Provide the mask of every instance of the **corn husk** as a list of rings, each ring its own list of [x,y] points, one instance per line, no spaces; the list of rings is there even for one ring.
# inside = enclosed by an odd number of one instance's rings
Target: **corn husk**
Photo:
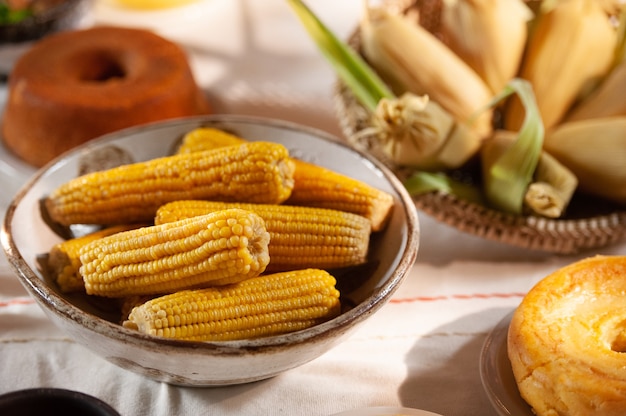
[[[580,189],[590,194],[602,197],[619,203],[626,204],[626,117],[612,117],[564,123],[546,135],[544,148],[577,176]]]
[[[524,193],[523,208],[524,213],[552,218],[558,218],[563,215],[577,187],[578,182],[576,176],[549,153],[542,151],[535,169],[532,180]],[[511,147],[516,139],[516,132],[497,130],[491,139],[485,142],[481,150],[481,158],[483,175],[488,175],[491,167],[495,161]]]
[[[573,109],[571,113],[567,116],[564,122],[569,122],[581,120],[618,116],[626,116],[626,62],[623,62],[613,70],[599,88],[595,91],[586,99]]]
[[[626,99],[624,99],[624,94],[626,90],[626,4],[621,11],[618,29],[618,44],[615,55],[615,64],[609,73],[596,90],[586,97],[567,115],[565,122],[572,121],[617,116],[626,116]]]
[[[390,160],[397,164],[430,170],[455,168],[460,166],[477,153],[481,139],[467,127],[462,125],[443,108],[425,96],[418,96],[409,92],[397,97],[371,67],[352,49],[348,45],[337,38],[301,0],[287,0],[320,50],[335,69],[339,77],[346,85],[371,116],[371,126],[363,130],[358,137],[348,138],[353,141],[358,141],[361,136],[371,136]]]
[[[466,126],[456,122],[454,118],[436,103],[430,100],[425,96],[416,96],[410,93],[406,93],[397,99],[381,99],[373,118],[373,123],[376,134],[383,144],[382,149],[386,156],[397,165],[430,171],[452,169],[460,167],[479,151],[482,140]]]
[[[528,187],[532,180],[541,154],[544,136],[544,129],[531,85],[528,81],[516,78],[510,81],[502,92],[494,97],[493,103],[498,103],[514,93],[518,96],[524,108],[524,119],[520,128],[516,133],[514,142],[509,146],[496,158],[489,158],[488,163],[483,169],[483,186],[487,201],[495,208],[504,212],[515,214],[523,214],[524,198]]]
[[[539,16],[527,46],[527,52],[519,75],[532,84],[546,131],[561,121],[565,114],[581,95],[585,94],[607,74],[613,61],[613,55],[617,41],[617,34],[602,3],[597,0],[559,0],[547,11]],[[517,130],[525,113],[518,100],[513,99],[505,113],[506,129]]]
[[[447,111],[460,123],[466,123],[482,138],[488,137],[492,131],[492,110],[484,110],[492,96],[491,90],[475,72],[442,42],[429,32],[404,16],[382,8],[367,7],[360,25],[363,53],[369,62],[396,91],[411,92],[417,95],[428,95],[431,100],[437,103]]]
[[[528,22],[533,18],[533,14],[526,4],[524,0],[443,0],[441,33],[447,45],[474,70],[484,80],[494,93],[500,91],[508,81],[516,76],[523,55],[528,33]]]

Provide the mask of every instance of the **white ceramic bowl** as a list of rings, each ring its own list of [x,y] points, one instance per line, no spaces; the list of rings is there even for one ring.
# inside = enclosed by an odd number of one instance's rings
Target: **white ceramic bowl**
[[[284,122],[236,116],[205,116],[158,123],[129,129],[102,137],[67,153],[40,170],[19,192],[7,210],[2,235],[2,244],[11,265],[21,282],[54,323],[60,327],[78,342],[116,365],[154,379],[174,384],[202,386],[244,383],[268,378],[312,360],[329,350],[388,301],[414,263],[418,249],[419,227],[415,206],[402,185],[390,171],[366,155],[353,150],[335,138],[316,130]],[[396,203],[388,227],[372,238],[369,260],[376,266],[354,273],[359,285],[337,285],[342,293],[342,304],[353,306],[333,320],[303,331],[253,340],[222,342],[185,342],[152,337],[121,327],[116,321],[120,317],[113,314],[100,302],[90,301],[89,296],[65,296],[42,273],[37,260],[62,239],[41,219],[39,200],[60,184],[76,176],[86,157],[100,153],[114,146],[139,161],[169,154],[183,134],[199,126],[212,126],[230,131],[250,140],[265,140],[283,143],[290,149],[292,155],[327,167],[359,179],[390,193],[395,197]]]

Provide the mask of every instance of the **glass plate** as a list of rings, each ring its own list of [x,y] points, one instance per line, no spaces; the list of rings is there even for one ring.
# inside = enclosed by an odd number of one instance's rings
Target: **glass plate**
[[[535,416],[530,407],[520,395],[511,367],[507,352],[507,335],[510,322],[514,311],[511,311],[495,326],[486,339],[481,353],[479,366],[481,381],[488,398],[499,416]]]

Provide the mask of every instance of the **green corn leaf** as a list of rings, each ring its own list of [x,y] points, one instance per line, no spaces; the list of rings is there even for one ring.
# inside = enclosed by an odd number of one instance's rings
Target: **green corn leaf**
[[[460,198],[473,202],[484,205],[484,199],[481,191],[476,187],[460,181],[455,180],[443,173],[437,173],[418,171],[405,180],[404,185],[410,195],[418,195],[430,192],[437,191],[448,194],[452,194]]]
[[[485,178],[484,190],[487,199],[492,206],[502,211],[515,214],[522,214],[524,196],[528,187],[531,182],[542,151],[544,132],[544,126],[535,99],[531,84],[523,79],[512,79],[502,91],[496,95],[492,101],[491,106],[514,93],[518,95],[525,109],[525,117],[515,142],[494,162]]]
[[[286,0],[290,5],[317,46],[334,68],[339,78],[345,83],[362,105],[373,112],[382,98],[391,98],[395,96],[386,85],[366,62],[350,47],[335,36],[301,0]]]

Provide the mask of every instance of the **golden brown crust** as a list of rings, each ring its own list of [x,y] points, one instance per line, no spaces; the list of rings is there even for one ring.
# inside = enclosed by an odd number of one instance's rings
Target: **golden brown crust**
[[[3,120],[2,133],[7,147],[30,164],[40,166],[67,150],[98,136],[127,127],[165,119],[211,112],[210,107],[195,82],[184,51],[175,44],[147,30],[113,27],[96,27],[89,29],[61,33],[42,39],[20,58],[13,69],[9,83],[9,95]]]
[[[550,415],[626,415],[626,359],[624,340],[626,332],[626,256],[596,256],[576,262],[557,271],[540,281],[525,297],[515,312],[508,332],[508,353],[515,378],[522,396],[539,416]]]

